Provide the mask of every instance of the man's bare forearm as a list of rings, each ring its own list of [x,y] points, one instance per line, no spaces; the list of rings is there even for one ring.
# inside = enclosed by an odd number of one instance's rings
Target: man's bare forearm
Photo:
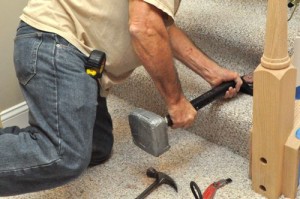
[[[226,81],[235,80],[236,84],[235,88],[230,88],[226,93],[225,98],[229,98],[235,96],[239,90],[242,83],[242,81],[237,72],[228,70],[220,66],[215,62],[207,56],[199,49],[194,45],[192,41],[188,38],[182,30],[180,30],[174,23],[168,30],[171,45],[174,56],[182,62],[188,67],[196,73],[202,77],[212,86],[216,86]]]
[[[161,10],[141,0],[130,0],[129,9],[130,16],[129,21],[129,27],[132,38],[132,42],[134,49],[148,73],[149,73],[159,91],[166,103],[168,111],[173,122],[173,128],[186,127],[190,126],[195,119],[197,112],[190,103],[184,96],[181,87],[173,61],[173,57],[168,33],[163,20],[163,15],[166,15]]]
[[[172,53],[169,42],[169,36],[159,12],[157,9],[143,2],[137,1],[133,1],[131,4],[130,9],[138,9],[136,10],[131,10],[130,21],[130,30],[132,37],[132,42],[133,46],[141,61],[147,71],[150,75],[159,91],[166,101],[167,105],[175,104],[183,97],[181,88],[173,62]]]
[[[193,44],[193,42],[187,37],[185,33],[174,24],[168,30],[169,35],[174,56],[183,63],[196,73],[201,76],[208,81],[212,81],[214,80],[210,78],[214,72],[214,70],[218,70],[219,66],[213,61],[209,58]]]

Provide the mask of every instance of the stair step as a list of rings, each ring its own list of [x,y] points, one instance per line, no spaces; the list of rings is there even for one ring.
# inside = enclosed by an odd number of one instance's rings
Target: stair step
[[[195,43],[199,47],[212,58],[226,68],[234,69],[241,74],[246,74],[256,68],[260,62],[263,51],[266,23],[267,5],[267,1],[263,0],[247,1],[233,1],[229,0],[221,1],[190,0],[188,1],[183,1],[177,15],[176,20],[177,25],[182,28]],[[293,19],[288,22],[288,45],[290,54],[292,54],[293,43],[297,33],[300,15],[296,13]],[[289,16],[293,10],[289,9]]]
[[[229,148],[243,157],[248,157],[248,147],[249,133],[252,123],[252,97],[243,94],[242,94],[234,99],[228,100],[220,99],[205,107],[198,111],[198,117],[194,125],[188,131],[196,134],[210,141]],[[166,114],[164,103],[154,86],[149,76],[142,67],[136,70],[126,83],[117,86],[113,89],[113,93],[120,98],[137,107],[152,111],[162,116]],[[199,96],[210,89],[210,86],[202,79],[189,70],[184,70],[181,65],[178,69],[183,89],[187,98],[191,100]]]

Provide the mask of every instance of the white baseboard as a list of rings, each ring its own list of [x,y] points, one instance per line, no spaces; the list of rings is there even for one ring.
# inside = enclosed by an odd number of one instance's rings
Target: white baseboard
[[[0,118],[2,122],[3,127],[15,126],[19,126],[21,128],[27,127],[28,125],[28,107],[25,101],[21,103],[16,105],[10,108],[5,110],[0,113]]]

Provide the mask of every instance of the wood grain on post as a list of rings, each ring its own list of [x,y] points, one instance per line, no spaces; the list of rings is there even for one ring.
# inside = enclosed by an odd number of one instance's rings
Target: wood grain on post
[[[300,156],[299,152],[300,146],[300,141],[296,136],[296,131],[299,129],[300,125],[300,101],[298,100],[295,105],[294,127],[289,136],[285,144],[284,150],[283,171],[283,175],[282,192],[285,197],[290,198],[296,198],[297,191],[298,187],[299,175],[299,166]]]
[[[299,132],[300,125],[300,101],[298,97],[295,103],[295,108],[294,127],[287,140],[285,144],[284,154],[283,177],[283,186],[282,188],[284,196],[290,198],[295,198],[297,194],[298,185],[299,180],[300,152],[299,154],[300,144],[299,134],[298,132],[296,136],[297,131]],[[292,61],[297,70],[297,81],[296,86],[300,87],[300,33],[300,29],[298,29],[298,33],[295,40],[294,45],[294,53]]]
[[[268,7],[264,54],[261,59],[261,63],[254,72],[253,122],[252,137],[252,160],[251,165],[252,173],[252,188],[257,192],[269,198],[278,198],[282,193],[282,183],[284,151],[284,145],[293,128],[294,116],[295,93],[296,77],[296,70],[291,64],[287,49],[287,8],[286,1],[276,0],[268,0]]]

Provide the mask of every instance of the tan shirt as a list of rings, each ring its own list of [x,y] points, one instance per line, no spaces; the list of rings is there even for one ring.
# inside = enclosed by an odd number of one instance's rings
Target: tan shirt
[[[107,54],[107,61],[105,70],[100,82],[102,89],[101,95],[106,96],[110,88],[115,84],[119,83],[128,77],[137,66],[141,65],[139,59],[133,49],[130,39],[130,35],[128,27],[129,9],[129,5],[128,0],[52,0],[29,0],[28,5],[24,8],[23,13],[20,18],[31,26],[41,30],[55,33],[63,37],[87,56],[93,49],[97,49],[103,51]],[[178,9],[181,0],[144,0],[144,1],[157,7],[167,14],[168,18],[166,21],[169,25],[173,22],[174,16]]]

